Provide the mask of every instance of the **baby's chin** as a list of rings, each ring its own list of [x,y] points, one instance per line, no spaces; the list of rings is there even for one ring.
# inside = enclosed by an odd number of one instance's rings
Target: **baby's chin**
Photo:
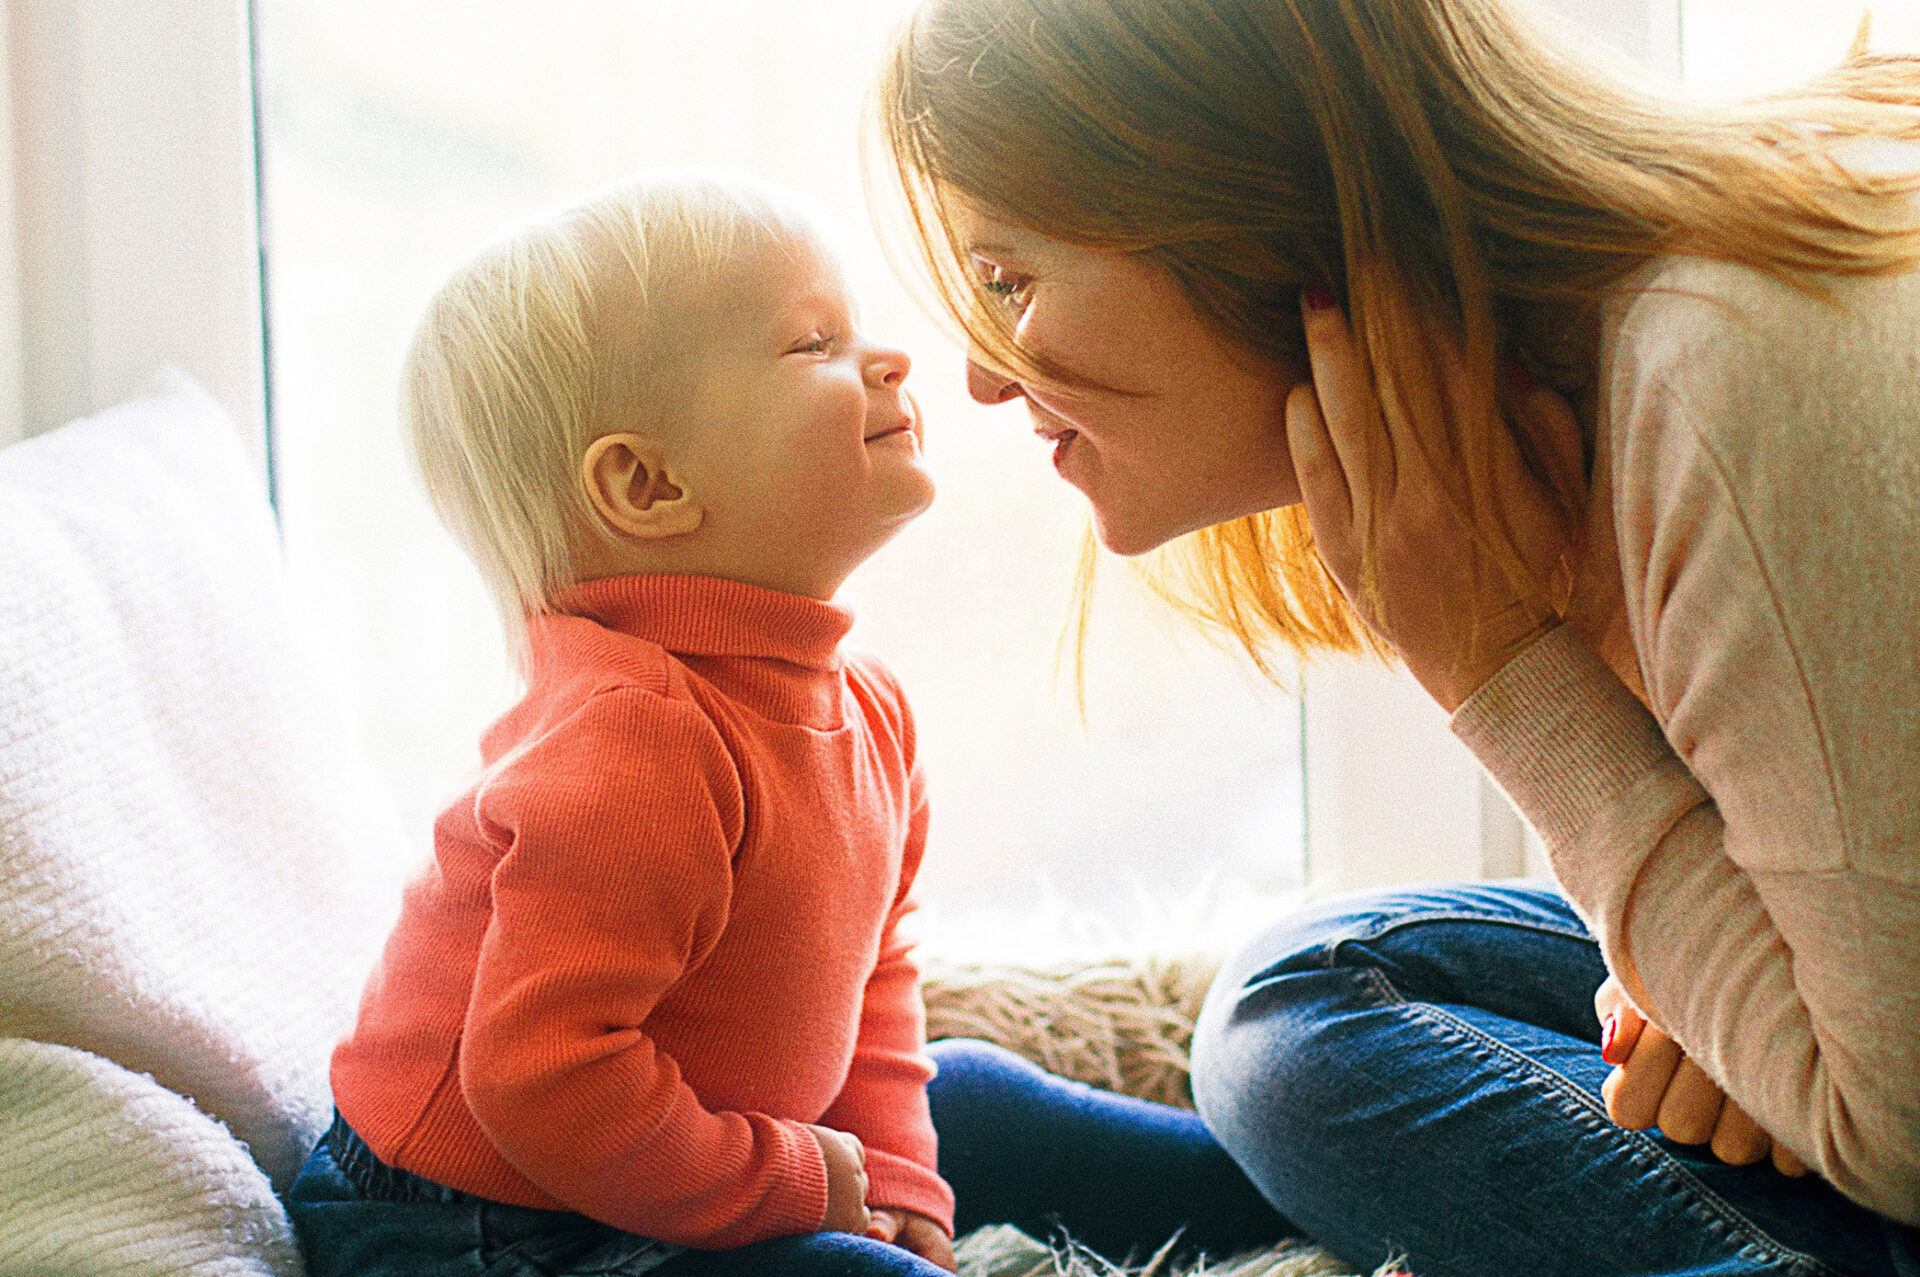
[[[927,473],[923,467],[916,465],[914,469],[920,480],[916,494],[913,498],[903,502],[899,517],[902,524],[913,521],[930,509],[936,497],[937,489],[931,475]]]
[[[878,535],[865,557],[870,557],[889,543],[910,524],[928,510],[934,501],[935,489],[931,477],[920,471],[922,482],[912,490],[902,492],[900,501],[876,519]]]

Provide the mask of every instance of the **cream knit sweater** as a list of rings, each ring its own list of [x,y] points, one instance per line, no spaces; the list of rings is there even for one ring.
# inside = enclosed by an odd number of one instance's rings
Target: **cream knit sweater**
[[[1654,263],[1617,294],[1606,316],[1595,508],[1617,542],[1624,630],[1591,642],[1567,624],[1515,659],[1456,712],[1453,727],[1541,833],[1561,884],[1592,927],[1614,972],[1638,975],[1652,1017],[1771,1134],[1853,1199],[1908,1224],[1920,1223],[1920,275],[1834,282],[1834,306],[1739,266],[1676,257]]]

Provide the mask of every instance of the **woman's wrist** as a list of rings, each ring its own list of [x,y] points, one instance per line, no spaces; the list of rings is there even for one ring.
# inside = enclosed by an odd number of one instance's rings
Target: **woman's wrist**
[[[1451,716],[1505,669],[1560,626],[1559,618],[1550,617],[1521,633],[1509,638],[1479,645],[1471,652],[1463,655],[1445,669],[1424,673],[1409,660],[1409,669],[1433,699]]]
[[[1486,677],[1452,712],[1451,727],[1538,830],[1551,853],[1578,841],[1607,807],[1671,752],[1655,721],[1574,627],[1556,626],[1547,630]]]

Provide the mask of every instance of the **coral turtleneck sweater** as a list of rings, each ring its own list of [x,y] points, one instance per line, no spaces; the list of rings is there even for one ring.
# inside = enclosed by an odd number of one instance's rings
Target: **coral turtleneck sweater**
[[[827,1205],[825,1165],[805,1122],[851,1131],[866,1143],[871,1205],[911,1209],[952,1228],[953,1195],[937,1174],[917,976],[899,927],[923,850],[927,818],[910,715],[896,682],[875,660],[840,654],[852,618],[831,604],[708,577],[639,576],[588,582],[557,602],[565,613],[532,620],[529,693],[484,735],[479,778],[436,821],[434,858],[407,890],[400,918],[364,993],[356,1028],[334,1053],[331,1079],[341,1113],[384,1161],[455,1188],[513,1205],[576,1211],[637,1234],[719,1249],[820,1228]]]

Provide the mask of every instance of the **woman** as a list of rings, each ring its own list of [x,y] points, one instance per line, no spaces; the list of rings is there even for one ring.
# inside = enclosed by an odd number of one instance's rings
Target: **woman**
[[[1500,0],[928,0],[899,34],[876,95],[881,138],[936,292],[971,341],[970,390],[981,402],[1025,401],[1060,473],[1089,497],[1100,540],[1123,555],[1168,546],[1152,575],[1172,599],[1261,657],[1275,647],[1398,655],[1543,837],[1564,892],[1489,884],[1376,894],[1286,919],[1226,965],[1195,1042],[1195,1095],[1211,1128],[1280,1213],[1363,1268],[1400,1254],[1419,1274],[1913,1272],[1920,1207],[1920,451],[1920,62],[1862,55],[1793,96],[1715,110],[1657,99],[1564,56]]]

